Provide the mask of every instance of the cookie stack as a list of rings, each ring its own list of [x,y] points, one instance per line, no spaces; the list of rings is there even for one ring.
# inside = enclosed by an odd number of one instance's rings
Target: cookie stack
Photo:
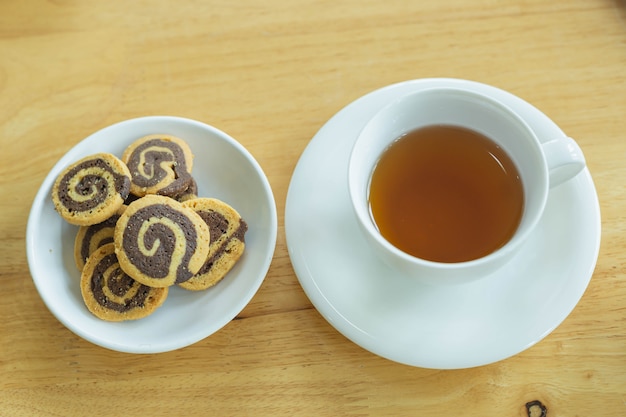
[[[175,285],[188,290],[204,290],[218,283],[240,258],[244,250],[247,225],[235,209],[218,199],[198,197],[196,180],[191,176],[193,155],[186,141],[170,135],[150,135],[135,141],[123,153],[120,159],[113,154],[99,153],[88,156],[72,164],[59,174],[53,186],[52,198],[56,211],[69,223],[80,226],[76,237],[74,249],[76,266],[81,272],[81,292],[87,308],[99,318],[110,321],[132,320],[148,316],[164,303],[171,286]]]

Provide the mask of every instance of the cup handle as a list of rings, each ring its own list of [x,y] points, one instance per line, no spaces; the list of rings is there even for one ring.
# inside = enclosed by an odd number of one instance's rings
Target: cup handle
[[[552,188],[572,178],[582,171],[586,165],[585,159],[581,149],[573,139],[568,137],[563,137],[542,143],[542,148],[547,162],[549,173],[549,186]]]

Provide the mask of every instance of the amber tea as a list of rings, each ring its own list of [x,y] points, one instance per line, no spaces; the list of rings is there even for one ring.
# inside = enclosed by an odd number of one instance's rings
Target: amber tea
[[[412,131],[395,141],[382,155],[373,172],[370,185],[369,202],[372,216],[381,234],[391,243],[402,251],[426,260],[451,263],[473,260],[487,255],[501,247],[513,236],[520,222],[524,204],[523,186],[517,169],[510,157],[492,140],[477,132],[464,128],[445,125],[434,125]]]

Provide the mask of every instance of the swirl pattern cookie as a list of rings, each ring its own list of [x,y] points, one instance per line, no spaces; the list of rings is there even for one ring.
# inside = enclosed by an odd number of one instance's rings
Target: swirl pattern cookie
[[[245,247],[245,236],[248,226],[235,209],[222,201],[212,198],[197,198],[183,202],[183,206],[189,207],[199,214],[209,227],[211,236],[208,256],[200,270],[193,277],[179,285],[183,288],[190,290],[204,290],[217,284],[233,267],[243,254]]]
[[[208,254],[210,237],[209,227],[197,213],[168,197],[148,195],[129,205],[116,224],[114,235],[115,248],[121,266],[126,273],[139,282],[154,287],[165,287],[187,281],[201,268]]]
[[[125,164],[114,155],[107,153],[98,153],[84,158],[72,164],[60,173],[56,179],[52,191],[52,198],[55,209],[67,222],[81,226],[97,224],[112,216],[123,204],[129,193],[130,187],[130,173]]]
[[[95,225],[85,226],[81,226],[76,234],[74,246],[74,259],[78,270],[82,271],[89,256],[98,248],[114,241],[114,232],[115,226],[121,214],[127,208],[124,204],[115,214],[104,221]]]
[[[173,197],[182,193],[189,187],[192,181],[191,175],[193,160],[193,155],[187,143],[183,140],[174,136],[161,134],[145,136],[132,143],[124,152],[121,159],[129,168],[131,175],[131,193],[140,197],[150,194],[155,194]]]
[[[114,244],[110,243],[97,249],[88,259],[81,275],[81,293],[88,310],[98,318],[109,321],[119,321],[141,319],[151,314],[162,305],[168,294],[169,288],[151,288],[132,279],[121,269],[115,253]]]

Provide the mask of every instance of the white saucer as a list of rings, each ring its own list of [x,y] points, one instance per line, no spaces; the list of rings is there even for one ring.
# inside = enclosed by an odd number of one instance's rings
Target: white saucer
[[[348,105],[323,126],[304,151],[293,174],[286,201],[285,226],[289,254],[297,276],[309,299],[331,325],[352,341],[371,352],[394,361],[418,367],[442,369],[466,368],[488,364],[510,357],[539,342],[558,326],[574,308],[586,289],[595,267],[600,245],[600,209],[594,185],[587,168],[572,180],[551,190],[546,210],[540,224],[516,258],[499,272],[477,282],[457,287],[429,287],[399,275],[380,262],[361,236],[350,205],[347,187],[347,170],[349,154],[358,133],[369,118],[384,105],[406,93],[428,87],[462,84],[477,91],[492,93],[522,114],[539,136],[545,140],[564,134],[549,118],[525,101],[499,89],[474,82],[450,79],[423,79],[392,85],[373,92]]]

